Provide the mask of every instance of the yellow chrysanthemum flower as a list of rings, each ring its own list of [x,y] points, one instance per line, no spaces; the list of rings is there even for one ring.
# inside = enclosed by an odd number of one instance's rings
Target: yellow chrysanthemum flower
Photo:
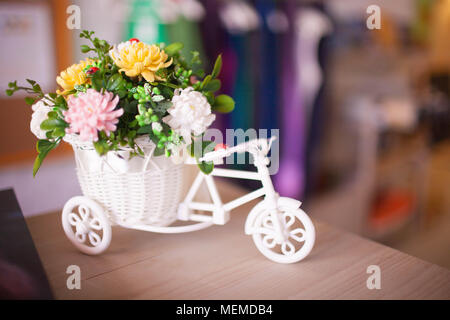
[[[146,81],[151,82],[162,79],[155,74],[160,69],[168,67],[172,64],[172,59],[168,60],[168,55],[156,45],[149,45],[142,42],[133,41],[133,42],[128,41],[121,44],[116,48],[115,46],[110,52],[110,55],[118,67],[129,77],[142,76]]]
[[[89,82],[90,80],[86,75],[84,71],[87,65],[91,65],[95,62],[91,59],[82,60],[79,64],[74,64],[65,70],[61,72],[59,76],[56,78],[56,82],[62,87],[63,91],[57,90],[57,94],[63,94],[69,91],[74,89],[75,85],[81,85]]]

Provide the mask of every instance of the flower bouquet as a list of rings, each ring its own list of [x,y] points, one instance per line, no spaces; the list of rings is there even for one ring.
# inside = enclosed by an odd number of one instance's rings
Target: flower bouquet
[[[29,87],[18,86],[16,81],[10,83],[6,92],[9,97],[21,89],[33,96],[25,98],[26,103],[32,105],[33,112],[30,128],[39,140],[37,144],[38,155],[33,168],[33,176],[37,172],[43,160],[51,150],[57,147],[62,140],[91,143],[98,155],[103,156],[110,152],[131,149],[130,156],[144,156],[144,151],[136,141],[146,139],[156,145],[151,156],[156,157],[163,155],[170,157],[187,148],[191,151],[192,142],[201,137],[215,119],[213,112],[227,113],[234,109],[234,100],[225,94],[215,95],[222,85],[218,77],[222,64],[220,54],[216,60],[211,74],[207,75],[200,68],[201,62],[198,52],[192,52],[192,58],[183,57],[180,52],[183,47],[182,43],[173,43],[167,46],[160,44],[147,44],[134,38],[113,46],[93,36],[94,32],[84,30],[79,37],[88,39],[92,45],[81,45],[81,52],[94,54],[61,72],[55,81],[62,89],[47,94],[43,93],[40,86],[35,81],[27,79]],[[199,163],[200,169],[205,172],[212,171],[211,164]],[[207,147],[211,148],[211,144],[202,143],[202,151]]]
[[[82,31],[79,37],[89,39],[91,45],[81,45],[81,51],[91,56],[61,72],[56,81],[61,88],[55,92],[45,94],[37,82],[27,79],[29,86],[19,86],[16,81],[10,83],[6,93],[10,96],[21,89],[32,95],[24,99],[32,106],[33,113],[30,125],[31,131],[38,137],[37,148],[38,154],[34,164],[33,175],[37,172],[47,154],[63,141],[70,143],[74,149],[78,178],[84,195],[102,205],[112,223],[126,224],[138,221],[149,225],[166,226],[176,220],[176,208],[182,196],[183,174],[183,164],[178,161],[181,152],[188,150],[189,156],[199,159],[203,153],[214,149],[214,143],[202,141],[203,134],[215,119],[213,112],[231,112],[234,107],[234,100],[225,94],[216,95],[221,83],[218,77],[222,64],[221,55],[216,60],[212,72],[207,75],[200,68],[201,63],[198,52],[192,52],[192,57],[184,57],[179,53],[183,47],[182,43],[162,44],[147,44],[134,38],[114,46],[93,36],[93,31]],[[198,167],[205,173],[212,172],[213,162],[201,162],[197,160]]]

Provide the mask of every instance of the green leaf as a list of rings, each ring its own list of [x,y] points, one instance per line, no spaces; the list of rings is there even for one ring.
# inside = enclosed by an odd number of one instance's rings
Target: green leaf
[[[36,81],[30,79],[26,79],[27,82],[32,86],[34,86],[36,83]]]
[[[14,92],[13,90],[9,89],[8,89],[5,91],[7,96],[12,96]]]
[[[92,86],[95,90],[100,92],[100,91],[103,87],[103,81],[102,77],[101,72],[95,72],[91,79]]]
[[[142,115],[146,114],[147,110],[147,108],[142,104],[138,104],[138,110],[140,115]]]
[[[123,105],[123,110],[124,108],[125,112],[134,114],[138,111],[137,110],[138,101],[134,100],[132,102],[128,102],[128,100],[125,100],[125,103]]]
[[[212,141],[203,141],[202,145],[203,149],[203,155],[207,154],[206,153],[214,151],[214,149],[216,145],[216,143]]]
[[[152,132],[152,126],[150,125],[146,125],[142,127],[141,127],[137,130],[137,134],[148,134]]]
[[[92,50],[88,45],[81,45],[81,51],[82,53],[86,53]]]
[[[55,93],[50,93],[48,94],[50,98],[55,99],[57,98],[57,94]]]
[[[58,104],[66,104],[66,101],[62,95],[60,95],[55,99],[55,103]]]
[[[51,150],[55,148],[58,144],[60,142],[53,142],[46,140],[39,140],[36,145],[36,148],[38,152],[38,156],[35,160],[33,167],[33,177],[35,176],[41,165],[44,159]]]
[[[56,119],[58,117],[58,113],[55,111],[50,111],[47,115],[48,119]]]
[[[155,107],[153,108],[154,112],[161,114],[165,114],[166,111],[172,106],[172,102],[167,100],[166,100],[156,103]]]
[[[179,42],[174,42],[176,43],[173,43],[164,48],[164,52],[169,55],[173,55],[177,53],[181,50],[182,50],[184,46],[183,44]]]
[[[122,84],[124,80],[121,75],[122,74],[116,73],[108,79],[108,81],[106,85],[106,90],[109,91],[114,91],[120,87],[121,87]]]
[[[65,129],[63,128],[57,128],[52,131],[52,136],[53,138],[64,137],[65,135]]]
[[[165,152],[164,148],[155,148],[153,155],[153,156],[157,157],[155,156],[160,156],[164,154]]]
[[[35,99],[31,97],[27,97],[26,96],[25,101],[28,105],[33,105],[35,101]]]
[[[46,157],[41,154],[38,154],[38,155],[35,160],[33,167],[33,176],[34,178],[41,165],[44,158]]]
[[[39,84],[34,84],[33,87],[33,91],[37,93],[43,92],[42,91],[42,90]]]
[[[59,107],[60,109],[67,110],[67,102],[62,95],[59,95],[55,100],[55,107]]]
[[[208,103],[212,106],[214,105],[215,101],[214,93],[212,92],[207,91],[202,93],[204,94],[204,95],[207,99]]]
[[[200,87],[202,89],[204,89],[209,83],[212,79],[211,75],[209,75],[205,77]]]
[[[164,100],[165,98],[161,95],[156,95],[152,96],[152,101],[156,102],[160,102]]]
[[[120,99],[121,97],[121,99],[124,98],[126,96],[127,96],[128,93],[126,89],[120,89],[116,91],[116,92]]]
[[[40,141],[39,139],[36,145],[36,150],[40,153],[51,150],[51,148],[55,143],[52,142],[47,140],[41,139]]]
[[[196,71],[195,70],[194,75],[195,75],[200,78],[203,78],[205,75],[205,71],[202,69],[200,69]]]
[[[135,130],[130,130],[127,135],[127,136],[129,140],[133,140],[135,137],[137,133],[137,131]]]
[[[194,142],[188,146],[189,150],[191,156],[196,158],[197,159],[201,158],[203,156],[207,153],[213,151],[216,144],[215,142],[206,140],[198,140],[194,140]],[[200,142],[201,141],[201,145],[199,144]]]
[[[103,155],[107,153],[109,148],[108,147],[107,141],[103,140],[100,140],[93,143],[96,151],[97,151],[98,154],[102,156]]]
[[[214,163],[212,162],[206,162],[202,161],[201,163],[198,163],[198,166],[201,171],[205,174],[209,174],[213,171],[214,167]]]
[[[41,129],[47,131],[49,130],[53,130],[57,128],[64,128],[68,125],[67,124],[64,120],[58,118],[56,119],[50,119],[50,118],[43,121],[40,126]]]
[[[217,58],[215,62],[215,64],[211,75],[213,79],[214,78],[215,78],[220,74],[222,66],[222,58],[221,53]]]
[[[215,92],[221,88],[221,81],[218,79],[212,79],[203,89],[203,90],[211,92]]]
[[[235,103],[233,99],[229,96],[224,94],[218,95],[220,96],[215,97],[215,101],[213,106],[212,107],[213,111],[219,112],[222,113],[227,113],[231,112],[234,108],[235,107]]]

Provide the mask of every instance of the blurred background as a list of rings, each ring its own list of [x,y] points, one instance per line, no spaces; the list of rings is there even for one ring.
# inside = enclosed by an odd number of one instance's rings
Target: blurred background
[[[56,74],[81,59],[79,31],[84,29],[95,30],[97,36],[114,44],[134,37],[146,42],[184,42],[187,55],[192,50],[199,50],[206,68],[210,68],[219,52],[223,54],[222,92],[232,95],[237,102],[233,114],[218,117],[215,126],[223,130],[230,128],[280,129],[280,169],[273,178],[280,194],[301,199],[307,212],[314,218],[364,236],[450,269],[450,0],[277,0],[95,0],[69,0],[0,1],[0,90],[0,189],[13,186],[25,216],[59,210],[69,198],[80,193],[69,146],[61,146],[46,160],[35,180],[31,172],[36,140],[29,130],[31,111],[20,96],[6,97],[4,91],[9,81],[30,78],[38,81],[45,91],[54,91]],[[367,28],[375,23],[370,4],[380,7],[380,29]],[[79,11],[80,29],[69,29],[77,26],[73,16]]]

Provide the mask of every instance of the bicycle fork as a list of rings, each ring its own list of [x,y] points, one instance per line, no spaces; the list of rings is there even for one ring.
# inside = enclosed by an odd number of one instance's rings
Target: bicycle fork
[[[278,204],[279,194],[275,191],[267,166],[261,163],[255,163],[255,165],[261,178],[261,181],[266,194],[265,199],[275,232],[274,237],[276,243],[279,244],[283,243],[287,238],[285,231],[285,226],[280,213],[278,209]]]

